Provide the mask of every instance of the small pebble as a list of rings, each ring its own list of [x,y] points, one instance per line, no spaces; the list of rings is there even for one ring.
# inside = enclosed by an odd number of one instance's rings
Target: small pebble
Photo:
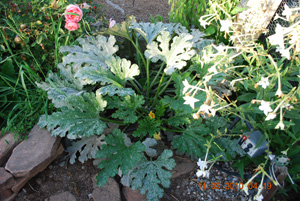
[[[36,181],[37,184],[41,185],[42,183],[42,179],[41,178],[37,178]]]

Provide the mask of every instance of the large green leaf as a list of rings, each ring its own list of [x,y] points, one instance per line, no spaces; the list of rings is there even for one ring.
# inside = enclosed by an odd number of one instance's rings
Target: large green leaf
[[[147,22],[147,23],[144,22],[138,23],[135,22],[131,24],[131,28],[135,29],[135,30],[143,36],[147,43],[148,43],[152,42],[162,30],[166,29],[166,25],[161,22],[155,23],[151,23]]]
[[[174,37],[173,40],[170,36],[170,33],[166,31],[162,31],[161,34],[157,38],[158,43],[153,41],[147,45],[147,49],[145,52],[145,56],[153,62],[157,62],[159,60],[164,61],[167,65],[164,71],[166,74],[171,75],[177,69],[182,69],[187,63],[185,62],[189,60],[196,52],[192,49],[192,43],[189,41],[193,39],[193,36],[187,33],[183,33],[178,36]],[[171,38],[173,43],[170,45]]]
[[[85,91],[81,90],[83,89],[84,82],[74,77],[75,70],[74,69],[71,65],[67,65],[59,64],[58,67],[60,70],[60,75],[49,72],[47,79],[47,82],[37,83],[36,82],[37,86],[45,91],[47,91],[48,98],[52,101],[56,108],[60,108],[64,106],[67,106],[67,98],[73,95],[79,96]]]
[[[138,128],[133,134],[134,137],[145,137],[147,134],[150,137],[154,137],[152,136],[160,131],[160,124],[161,124],[160,120],[155,119],[151,119],[148,117],[143,120],[141,120],[140,119]]]
[[[70,139],[74,139],[78,138],[87,137],[97,134],[97,135],[101,134],[106,126],[106,124],[100,120],[99,113],[101,111],[103,111],[106,106],[106,102],[100,96],[96,97],[93,93],[86,93],[81,96],[77,96],[71,95],[67,100],[69,103],[69,107],[62,107],[60,112],[56,112],[48,116],[44,115],[40,118],[38,125],[41,127],[47,126],[47,128],[52,134],[54,136],[68,137]]]
[[[131,65],[131,61],[117,57],[111,57],[104,62],[108,65],[107,69],[102,66],[96,65],[85,67],[79,70],[74,76],[78,78],[89,84],[94,84],[100,81],[102,85],[107,85],[99,88],[97,92],[102,95],[108,93],[111,97],[115,94],[122,96],[129,95],[133,95],[134,93],[133,89],[123,87],[127,80],[131,80],[134,79],[134,76],[139,75],[140,71],[139,72],[139,67],[135,64]]]
[[[117,109],[112,115],[112,117],[117,118],[124,120],[124,123],[134,123],[136,122],[138,118],[136,114],[137,109],[141,107],[144,103],[144,99],[143,96],[141,96],[134,94],[135,95],[131,96],[128,95],[124,97],[117,97],[115,96],[108,100],[110,104],[108,106],[109,109],[115,108]]]
[[[186,153],[186,151],[189,155],[194,156],[201,157],[204,152],[205,152],[206,148],[204,145],[206,143],[205,138],[208,136],[204,136],[209,133],[209,128],[206,127],[205,124],[201,124],[201,120],[200,119],[196,121],[195,121],[185,130],[183,134],[177,137],[173,140],[172,144],[174,148],[179,150],[182,153]]]
[[[78,39],[79,42],[81,46],[82,47],[78,46],[68,47],[70,46],[61,47],[59,51],[64,52],[70,53],[68,55],[63,57],[63,65],[72,63],[73,67],[77,69],[77,67],[81,66],[84,62],[88,67],[88,65],[92,65],[92,64],[101,66],[106,67],[105,61],[118,51],[118,46],[115,46],[116,39],[113,35],[108,38],[104,36],[100,35],[99,35],[95,38],[91,36],[90,36],[86,39],[87,38],[82,38]]]
[[[97,82],[101,82],[102,85],[108,84],[112,84],[119,87],[119,88],[123,88],[122,87],[121,79],[120,79],[112,74],[112,72],[106,69],[101,66],[97,65],[95,65],[91,66],[85,67],[79,70],[75,75],[75,77],[80,78],[78,79],[82,80],[88,84],[96,84]]]
[[[106,60],[106,64],[110,67],[111,72],[112,72],[119,78],[124,82],[128,80],[130,80],[134,79],[134,76],[136,76],[140,74],[140,71],[138,65],[135,64],[131,65],[131,62],[128,60],[123,58],[122,60],[120,57],[111,57],[110,59]]]
[[[130,176],[132,179],[131,185],[133,190],[138,190],[139,188],[141,194],[147,194],[147,200],[150,201],[158,200],[163,197],[164,191],[162,187],[168,188],[170,185],[170,180],[172,176],[171,172],[166,170],[171,170],[176,166],[175,160],[171,158],[173,154],[171,150],[165,149],[158,159],[154,161],[148,161],[144,156],[131,173]]]
[[[142,152],[145,150],[145,146],[140,142],[136,142],[135,144],[128,146],[125,145],[125,139],[124,135],[119,129],[115,129],[112,134],[107,136],[105,140],[107,144],[102,146],[102,149],[97,152],[96,157],[99,158],[109,158],[100,162],[98,166],[102,170],[98,173],[97,178],[97,185],[100,186],[104,185],[107,181],[109,177],[113,177],[118,173],[119,167],[122,172],[125,175],[135,166],[136,162],[140,161],[143,154]]]
[[[135,22],[136,21],[134,16],[129,16],[126,21],[121,22],[123,23],[118,23],[116,24],[112,27],[104,30],[104,33],[112,35],[119,36],[123,37],[129,40],[133,40],[131,38],[130,27],[131,23]]]

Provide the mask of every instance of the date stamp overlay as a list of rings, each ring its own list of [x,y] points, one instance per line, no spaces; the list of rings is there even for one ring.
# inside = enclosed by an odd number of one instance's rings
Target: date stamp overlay
[[[244,184],[240,182],[226,182],[223,184],[222,184],[218,182],[213,182],[209,184],[208,184],[204,182],[202,183],[198,183],[198,186],[200,190],[210,189],[215,190],[223,189],[226,190],[235,190],[233,189],[241,190],[244,188]],[[251,182],[248,184],[248,188],[249,190],[253,189],[257,189],[259,185],[258,183],[254,182],[255,183]],[[264,183],[263,186],[264,189],[270,190],[272,186],[272,183]]]

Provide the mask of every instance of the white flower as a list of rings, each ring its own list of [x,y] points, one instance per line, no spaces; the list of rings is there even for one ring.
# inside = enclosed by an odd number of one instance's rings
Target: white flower
[[[288,59],[290,59],[290,53],[289,49],[285,49],[280,47],[276,47],[276,51],[279,52],[280,52],[281,56],[286,57]]]
[[[184,96],[186,97],[183,97],[185,101],[184,104],[190,105],[194,110],[195,106],[195,104],[194,106],[195,102],[198,102],[199,100],[193,97],[189,96]]]
[[[202,19],[204,16],[201,16],[199,20],[201,26],[205,29],[207,25],[209,25],[206,21]]]
[[[192,115],[194,119],[199,119],[201,117],[197,114],[199,113],[195,113]]]
[[[274,19],[274,21],[280,18],[280,17],[276,12]]]
[[[218,74],[218,72],[215,65],[213,66],[208,69],[209,74],[210,73]]]
[[[285,125],[284,124],[281,120],[276,126],[275,129],[279,129],[280,128],[282,130],[284,130]]]
[[[257,201],[262,201],[263,199],[263,197],[261,193],[259,196],[257,195],[253,198]]]
[[[211,108],[212,107],[205,104],[202,104],[199,109],[199,111],[202,111],[208,114],[211,113],[209,111]]]
[[[262,100],[261,102],[261,106],[259,106],[259,109],[264,112],[265,115],[267,116],[269,112],[272,112],[273,111],[271,107],[270,106],[270,102],[269,102]]]
[[[212,114],[214,117],[216,113],[215,109],[213,109],[211,108],[213,107],[205,104],[202,104],[200,107],[198,112],[203,112],[207,114]]]
[[[197,163],[197,165],[201,168],[199,169],[203,170],[207,168],[207,162],[206,161],[202,161],[200,157]]]
[[[265,121],[271,120],[275,118],[276,117],[276,113],[269,113],[266,118]]]
[[[220,20],[221,28],[220,30],[221,32],[224,31],[228,33],[229,31],[229,29],[232,25],[232,21],[228,19],[224,20]]]
[[[183,94],[185,94],[188,90],[190,87],[189,83],[188,82],[186,78],[183,82],[184,87],[183,90]]]
[[[283,27],[281,25],[277,24],[276,23],[275,34],[272,35],[267,38],[269,38],[269,42],[273,45],[278,45],[282,48],[284,48],[284,38]]]
[[[243,189],[242,190],[248,195],[249,195],[248,190],[248,185],[246,184],[248,184],[247,182],[244,186],[243,184]]]
[[[217,45],[219,46],[215,46],[213,47],[219,51],[217,52],[223,52],[228,48],[226,46],[222,45]]]
[[[291,104],[287,103],[283,103],[282,106],[282,108],[286,108],[288,110],[292,110],[290,109],[294,108]]]
[[[268,85],[269,87],[269,82],[268,77],[264,78],[265,77],[261,77],[261,82],[260,80],[257,84],[262,86],[262,88],[266,89],[267,87]]]
[[[112,28],[116,23],[116,21],[114,19],[113,21],[111,17],[109,20],[109,28]]]
[[[281,88],[278,88],[278,89],[275,94],[276,95],[279,97],[283,96],[284,95],[282,91],[281,92]]]
[[[209,171],[199,170],[198,168],[197,174],[196,172],[197,177],[203,177],[201,176],[209,178]]]
[[[284,6],[284,9],[282,13],[283,16],[286,16],[286,19],[289,20],[291,15],[292,15],[292,11],[287,5],[286,3]]]
[[[284,151],[282,151],[280,152],[284,155],[287,155],[287,153],[288,149]]]

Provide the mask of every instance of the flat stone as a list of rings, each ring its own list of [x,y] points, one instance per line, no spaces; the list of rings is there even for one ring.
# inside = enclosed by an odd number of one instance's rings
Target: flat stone
[[[9,133],[2,137],[1,136],[0,143],[0,166],[1,166],[6,162],[10,155],[11,155],[12,151],[18,143],[18,141],[14,139],[14,135],[13,133]]]
[[[112,201],[121,201],[121,197],[119,185],[113,178],[109,178],[106,184],[101,187],[98,187],[96,184],[96,174],[92,179],[94,188],[92,193],[92,197],[94,201],[105,201],[103,200]]]
[[[12,173],[16,177],[28,177],[28,175],[32,175],[36,172],[40,172],[42,167],[44,167],[44,163],[55,154],[60,144],[60,138],[55,137],[51,136],[50,132],[44,128],[43,130],[36,125],[31,131],[29,135],[27,140],[22,141],[13,151],[13,152],[6,164],[5,169]]]
[[[49,201],[76,201],[76,199],[74,195],[67,191],[65,192],[63,192],[50,197]]]
[[[0,192],[3,191],[4,191],[12,187],[15,183],[16,182],[12,175],[3,168],[1,166],[0,171]]]
[[[126,186],[123,186],[123,187],[122,191],[124,196],[126,199],[126,201],[147,201],[146,195],[142,195],[139,191],[135,191],[130,188]]]
[[[177,164],[175,168],[172,170],[172,174],[173,174],[172,178],[176,178],[182,175],[188,174],[189,173],[195,170],[196,170],[197,166],[197,164],[190,162],[185,162]]]
[[[53,156],[42,163],[40,164],[39,169],[31,174],[26,176],[27,177],[16,178],[16,184],[12,187],[12,191],[17,193],[29,180],[35,176],[40,172],[47,168],[48,165],[56,158],[61,154],[63,153],[64,149],[62,145],[60,145],[56,152]]]

